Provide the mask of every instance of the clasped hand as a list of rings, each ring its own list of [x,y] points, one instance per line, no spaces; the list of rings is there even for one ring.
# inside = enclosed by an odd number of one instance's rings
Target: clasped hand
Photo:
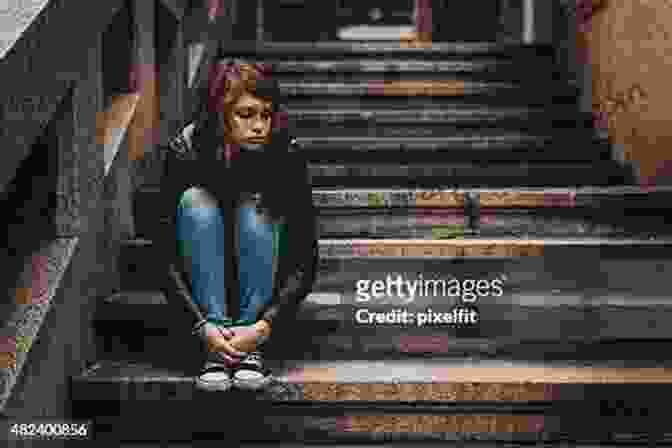
[[[228,362],[233,364],[237,363],[250,352],[256,351],[260,339],[264,334],[259,325],[251,325],[232,328],[217,327],[219,331],[215,334],[211,334],[207,336],[209,350],[220,353]]]

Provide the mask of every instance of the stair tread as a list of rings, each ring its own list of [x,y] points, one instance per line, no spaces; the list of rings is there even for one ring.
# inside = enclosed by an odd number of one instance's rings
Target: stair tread
[[[320,238],[318,243],[320,259],[367,259],[371,258],[392,259],[473,259],[478,260],[493,259],[518,260],[533,257],[558,256],[565,257],[576,251],[575,256],[598,256],[605,259],[614,257],[624,259],[634,259],[645,257],[656,259],[667,258],[672,239],[668,237],[640,239],[582,237],[562,238],[528,238],[512,237],[494,238],[462,237],[439,239],[440,235],[431,235],[433,239],[400,239],[382,238],[378,239],[350,238],[331,239]],[[153,241],[149,239],[131,239],[124,241],[123,245],[128,248],[139,247],[153,247]]]
[[[517,237],[487,238],[470,237],[466,238],[438,239],[319,239],[319,245],[350,246],[359,244],[364,245],[391,246],[407,245],[436,246],[489,246],[494,245],[517,246],[572,246],[576,247],[623,246],[667,246],[672,244],[672,238],[651,238],[647,239],[641,238],[595,238],[571,237],[555,238],[551,237],[545,238],[523,238]],[[143,238],[125,240],[123,244],[135,246],[145,246],[154,244],[152,240]]]
[[[645,208],[649,206],[645,200],[656,199],[655,206],[672,209],[672,187],[668,186],[647,187],[631,186],[614,186],[610,187],[548,188],[508,188],[426,189],[382,188],[377,189],[353,188],[313,188],[314,205],[319,208],[348,208],[355,207],[386,208],[392,206],[421,206],[455,208],[463,208],[467,195],[477,195],[480,208],[509,208],[520,207],[524,208],[561,207],[569,208],[594,205],[601,205],[597,201],[608,201],[610,205],[620,203],[635,208]],[[156,186],[143,186],[138,190],[139,194],[161,194],[161,188]]]
[[[563,111],[572,112],[578,117],[582,114],[577,104],[549,104],[539,105],[522,103],[484,104],[466,102],[445,97],[428,98],[411,96],[401,101],[397,98],[372,96],[363,98],[355,97],[342,97],[320,98],[319,102],[308,98],[291,98],[282,106],[284,111],[290,111],[295,108],[313,112],[322,111],[333,111],[337,112],[350,109],[361,110],[365,112],[372,111],[384,110],[388,113],[403,113],[410,111],[417,113],[427,110],[430,114],[435,111],[448,114],[453,113],[467,113],[478,110],[481,114],[494,113],[509,113],[526,110],[544,112],[548,114],[559,114]]]
[[[585,293],[580,291],[540,291],[536,293],[530,292],[521,292],[511,293],[506,300],[490,298],[486,304],[478,303],[479,307],[498,306],[505,304],[509,306],[534,307],[550,308],[555,307],[575,307],[582,310],[593,308],[603,309],[607,307],[642,309],[648,309],[655,306],[658,311],[672,307],[672,300],[665,296],[640,296],[623,292],[613,292],[605,291],[586,297]],[[120,306],[148,306],[155,307],[169,305],[165,295],[161,290],[129,290],[112,294],[104,299],[104,303]],[[363,307],[363,304],[356,304],[353,298],[341,292],[316,291],[309,294],[302,303],[301,309],[327,310],[334,311],[338,308]],[[373,303],[367,303],[366,307],[372,309],[380,308],[388,310],[402,304],[400,299],[398,304],[387,302]],[[405,309],[411,309],[415,306],[425,307],[425,304],[404,303]],[[105,314],[97,319],[106,319]]]
[[[297,143],[339,143],[343,145],[362,143],[367,143],[371,145],[390,146],[397,144],[404,144],[409,146],[436,143],[442,143],[446,145],[467,145],[471,143],[481,144],[486,143],[493,146],[499,143],[508,148],[530,144],[546,143],[549,147],[552,143],[565,143],[569,140],[578,144],[582,143],[588,146],[601,140],[595,139],[586,139],[586,134],[570,134],[557,129],[554,133],[514,133],[506,130],[466,131],[453,132],[448,130],[425,128],[418,127],[414,130],[397,129],[365,128],[358,132],[379,133],[384,135],[326,135],[329,129],[322,130],[314,129],[309,133],[306,129],[295,136]],[[419,133],[423,132],[427,135],[408,135],[414,132]],[[348,131],[340,131],[339,134],[344,134]],[[393,131],[399,135],[392,135]],[[354,134],[354,130],[348,130]]]
[[[480,186],[500,187],[533,186],[559,187],[566,186],[598,186],[634,184],[635,178],[631,167],[623,166],[614,161],[574,163],[530,162],[511,161],[504,163],[464,163],[460,162],[448,163],[444,162],[424,163],[413,162],[405,163],[381,161],[377,163],[315,163],[309,165],[312,186],[318,188],[339,187],[362,188],[391,187],[425,187],[445,188],[449,186],[473,187]]]
[[[411,96],[464,97],[483,95],[490,97],[501,96],[502,100],[513,95],[522,99],[550,102],[556,96],[576,97],[578,91],[575,86],[567,83],[554,83],[550,85],[528,84],[522,85],[518,83],[499,81],[432,80],[402,80],[380,79],[356,80],[339,80],[322,81],[301,79],[303,80],[278,80],[279,88],[286,95],[292,97],[310,95],[325,97],[337,96],[372,97],[391,97],[405,98]]]
[[[526,71],[515,62],[493,58],[489,59],[480,59],[476,61],[464,60],[423,60],[420,55],[414,59],[396,59],[388,57],[383,60],[371,58],[362,55],[359,59],[343,60],[332,59],[308,60],[288,60],[264,58],[251,58],[252,63],[264,63],[271,66],[274,74],[281,73],[285,74],[296,73],[374,73],[417,72],[440,73],[444,72],[455,73],[461,73],[508,70],[522,72]]]
[[[266,42],[262,43],[252,42],[236,41],[227,46],[227,55],[234,56],[250,56],[258,58],[265,58],[283,55],[300,56],[305,57],[316,56],[321,58],[331,56],[357,56],[364,55],[368,57],[382,54],[388,57],[401,57],[406,56],[425,57],[436,56],[440,57],[459,56],[468,56],[511,55],[517,53],[524,53],[534,57],[540,58],[541,51],[548,51],[547,58],[552,52],[552,47],[544,44],[531,44],[525,45],[494,42],[455,42],[451,43],[443,42],[434,42],[418,47],[408,47],[401,43],[369,42]]]
[[[369,124],[402,124],[415,125],[427,123],[445,124],[474,123],[485,123],[509,120],[529,121],[530,119],[547,120],[549,125],[559,122],[579,122],[592,120],[593,116],[586,114],[579,114],[573,111],[565,111],[552,112],[530,108],[507,109],[493,110],[480,107],[472,107],[461,110],[457,108],[449,109],[431,108],[409,108],[405,110],[366,108],[356,109],[335,104],[334,107],[314,109],[307,108],[302,105],[293,105],[286,108],[286,114],[296,125],[300,125],[302,121],[328,121],[342,122],[360,121]]]
[[[432,359],[421,360],[349,361],[284,361],[284,367],[274,367],[274,377],[283,382],[305,384],[310,383],[355,384],[419,384],[423,383],[444,384],[458,383],[513,384],[517,385],[570,383],[593,384],[651,384],[672,384],[672,367],[627,367],[609,366],[577,365],[569,361],[541,362],[464,359]],[[147,363],[109,361],[98,363],[87,371],[75,377],[77,381],[94,382],[119,382],[152,381],[193,383],[194,378],[176,369],[153,366]]]

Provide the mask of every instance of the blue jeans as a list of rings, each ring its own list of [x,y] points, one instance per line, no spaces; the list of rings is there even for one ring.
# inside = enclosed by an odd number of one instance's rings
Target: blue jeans
[[[184,261],[184,266],[190,277],[192,288],[192,296],[201,309],[205,310],[205,318],[210,322],[226,326],[248,325],[255,322],[260,308],[272,300],[273,285],[274,239],[276,232],[275,226],[259,215],[253,205],[244,205],[238,208],[238,258],[240,286],[239,320],[233,323],[227,309],[226,290],[224,279],[225,269],[224,222],[232,217],[225,216],[210,193],[201,188],[192,187],[183,193],[177,211],[177,237],[180,244],[180,253]]]

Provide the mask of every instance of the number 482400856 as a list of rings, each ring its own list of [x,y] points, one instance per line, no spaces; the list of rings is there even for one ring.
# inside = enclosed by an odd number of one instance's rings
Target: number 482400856
[[[3,422],[4,430],[8,440],[15,440],[38,439],[49,440],[70,439],[90,440],[92,433],[91,422],[85,422],[61,421],[41,419],[19,421],[10,419]]]

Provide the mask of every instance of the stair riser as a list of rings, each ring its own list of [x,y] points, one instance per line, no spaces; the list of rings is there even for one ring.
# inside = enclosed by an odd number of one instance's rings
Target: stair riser
[[[532,238],[557,237],[616,237],[640,235],[647,237],[651,235],[661,236],[670,234],[670,230],[661,217],[642,216],[627,219],[607,216],[590,216],[590,212],[561,210],[554,213],[548,212],[543,214],[533,211],[521,211],[517,213],[508,211],[497,214],[482,214],[479,222],[470,227],[469,223],[470,219],[456,213],[437,213],[431,214],[420,211],[415,214],[401,212],[394,215],[390,212],[355,216],[340,215],[322,216],[318,217],[318,230],[321,238],[344,238],[355,239],[359,238],[426,239],[445,239],[473,235],[484,237],[501,237],[518,236]],[[150,237],[157,234],[162,225],[155,216],[136,217],[135,224],[136,235],[142,237]]]
[[[395,217],[387,216],[352,217],[348,216],[320,217],[319,222],[320,236],[324,238],[349,238],[438,239],[478,234],[483,237],[497,237],[518,236],[534,238],[555,237],[615,237],[631,235],[664,235],[670,232],[670,228],[653,217],[644,217],[624,223],[610,222],[605,218],[582,219],[569,213],[551,217],[536,216],[532,213],[506,214],[482,217],[476,228],[470,228],[464,217],[458,216]]]
[[[519,84],[524,82],[526,86],[542,85],[553,86],[553,67],[548,67],[549,72],[544,78],[536,77],[530,74],[526,75],[520,72],[516,72],[511,69],[492,69],[463,71],[461,72],[444,70],[435,72],[406,70],[374,71],[365,67],[361,70],[346,72],[342,71],[300,72],[274,72],[272,77],[280,82],[318,82],[322,83],[335,82],[350,82],[355,81],[362,82],[383,80],[388,81],[421,81],[444,82],[448,81],[483,82],[506,82]]]
[[[643,346],[656,339],[669,341],[672,337],[669,327],[672,322],[672,312],[647,309],[592,308],[587,310],[579,309],[555,309],[483,306],[479,307],[481,321],[479,326],[458,328],[447,325],[406,326],[378,325],[353,325],[355,310],[350,312],[332,313],[321,320],[309,319],[302,314],[292,329],[279,330],[273,343],[268,349],[268,357],[275,359],[344,360],[361,359],[399,359],[411,356],[432,357],[498,357],[528,360],[566,359],[592,361],[608,356],[625,360],[648,360],[655,356],[642,353]],[[158,311],[151,314],[153,319],[162,318],[161,322],[146,320],[144,326],[137,320],[148,312],[139,311],[133,322],[120,320],[97,326],[101,359],[128,360],[153,363],[158,366],[198,369],[202,356],[201,347],[196,339],[183,332],[181,336],[174,333],[187,327],[186,322]],[[616,339],[633,341],[615,354],[613,350],[585,347],[582,352],[574,347],[602,340],[607,341]],[[123,310],[115,313],[106,307],[108,314],[123,315]],[[180,356],[176,358],[175,347],[180,347]],[[376,310],[383,313],[394,308]],[[119,327],[124,327],[124,334],[119,333]],[[633,343],[638,340],[642,342],[638,346]],[[433,308],[437,313],[443,308]]]
[[[184,428],[184,421],[178,417],[164,418],[159,422],[144,425],[140,430],[136,421],[112,417],[98,419],[97,432],[99,440],[116,441],[130,440],[139,441],[164,441],[223,440],[239,442],[332,444],[337,443],[349,444],[396,443],[404,442],[413,444],[432,443],[464,443],[492,446],[537,443],[541,440],[552,442],[566,441],[569,437],[575,443],[586,443],[586,448],[591,448],[617,440],[649,440],[649,429],[652,425],[646,423],[647,410],[643,409],[644,416],[605,418],[598,414],[594,417],[580,413],[580,417],[529,417],[467,416],[445,417],[420,416],[408,417],[374,417],[328,418],[310,417],[284,418],[264,416],[264,423],[271,428],[263,429],[258,425],[251,427],[236,422],[237,432],[223,428],[222,422],[212,422],[209,427],[204,424],[199,428],[192,429]],[[421,426],[435,432],[392,432],[379,428]],[[592,423],[589,428],[578,418],[589,418]],[[533,431],[541,426],[550,428],[545,431]],[[487,431],[493,428],[502,428],[501,432]],[[380,429],[364,431],[375,425]],[[514,432],[510,428],[524,428]],[[632,413],[641,412],[638,408]],[[661,440],[654,435],[654,440]],[[669,436],[664,439],[669,442]]]
[[[573,126],[560,129],[547,121],[543,127],[537,126],[533,127],[528,125],[522,133],[487,125],[474,129],[461,129],[446,123],[434,125],[426,125],[416,124],[408,126],[400,126],[396,124],[377,126],[370,123],[362,122],[346,127],[341,124],[331,125],[327,121],[320,123],[310,123],[311,127],[298,128],[294,133],[299,144],[330,142],[344,146],[355,146],[364,143],[387,145],[391,139],[396,139],[410,148],[421,148],[430,142],[448,148],[472,147],[477,148],[487,148],[490,144],[494,149],[500,147],[522,148],[530,146],[549,145],[553,143],[572,143],[581,144],[590,149],[592,144],[600,142],[592,137],[590,126],[578,130],[576,121]],[[354,139],[364,139],[363,143]]]
[[[390,75],[422,74],[429,76],[471,75],[513,77],[525,79],[531,76],[530,71],[523,68],[519,62],[500,60],[494,59],[477,61],[457,60],[450,61],[413,59],[407,60],[400,59],[396,60],[390,59],[330,60],[257,60],[253,62],[266,64],[272,67],[273,75],[277,77],[282,76],[307,76],[320,74],[325,75],[348,75],[352,74],[367,75],[382,74]],[[547,69],[552,70],[550,63]]]
[[[472,129],[481,130],[495,127],[504,129],[525,130],[533,130],[539,133],[554,131],[562,131],[568,133],[576,129],[592,129],[593,125],[592,119],[582,120],[578,117],[552,117],[547,114],[512,115],[504,116],[476,114],[425,114],[381,114],[365,116],[365,111],[361,115],[332,113],[312,113],[308,111],[295,112],[289,109],[288,126],[296,136],[310,135],[320,128],[332,134],[353,135],[378,127],[380,136],[394,132],[399,133],[402,128],[416,129],[420,127],[442,126],[444,133],[456,133],[465,129]]]
[[[448,121],[456,116],[464,116],[466,112],[477,110],[483,116],[501,115],[506,112],[517,111],[535,111],[543,116],[554,115],[570,118],[579,118],[582,112],[578,104],[578,91],[572,89],[567,94],[567,102],[555,102],[551,104],[548,101],[548,90],[542,96],[543,101],[537,98],[529,104],[521,100],[520,95],[516,97],[501,96],[487,97],[485,103],[479,104],[478,97],[461,97],[437,96],[433,97],[419,96],[408,96],[404,97],[382,96],[349,97],[345,96],[295,97],[284,98],[282,109],[291,115],[293,110],[309,110],[329,115],[333,114],[338,115],[344,110],[354,110],[361,114],[373,111],[380,111],[389,116],[410,115],[417,117],[419,113],[425,113],[431,116],[437,116],[436,110]],[[410,123],[420,124],[414,121]]]
[[[96,427],[97,440],[126,440],[145,441],[168,440],[174,441],[211,440],[270,443],[275,442],[321,443],[352,443],[399,442],[403,441],[419,443],[426,442],[444,442],[465,440],[465,433],[469,433],[468,439],[494,443],[506,441],[530,442],[546,437],[533,429],[539,427],[544,417],[512,416],[463,416],[441,417],[432,416],[354,417],[275,417],[264,415],[262,426],[259,417],[249,416],[252,421],[245,423],[227,417],[224,424],[219,420],[202,418],[198,424],[186,423],[183,419],[164,417],[157,423],[143,424],[141,430],[136,420],[117,417],[96,417]],[[402,429],[409,426],[419,428],[415,431]],[[381,429],[386,428],[400,428],[395,431]],[[371,429],[375,423],[377,428],[374,433]],[[129,415],[124,407],[120,412]],[[511,431],[512,425],[518,432]],[[139,415],[136,410],[133,415]],[[205,412],[201,410],[199,416]]]
[[[419,309],[411,307],[342,307],[338,309],[327,309],[321,314],[305,311],[300,313],[295,327],[279,332],[279,338],[289,337],[294,348],[280,349],[284,356],[304,357],[303,352],[316,353],[325,359],[338,354],[360,356],[364,353],[378,356],[423,353],[436,356],[461,354],[482,355],[497,349],[499,344],[543,342],[563,344],[616,339],[641,340],[671,338],[672,311],[668,308],[570,307],[536,307],[483,305],[478,307],[480,322],[476,325],[457,326],[445,323],[429,323],[419,326],[415,323],[397,325],[377,323],[372,318],[366,323],[358,323],[358,318],[367,319],[373,312],[398,315],[403,311],[420,314],[450,313],[450,307],[434,306]],[[133,359],[158,359],[170,363],[174,348],[193,338],[186,334],[170,335],[188,327],[187,320],[177,315],[155,310],[139,309],[134,306],[123,309],[103,308],[108,315],[105,326],[98,325],[99,333],[110,353],[128,354],[138,353]],[[519,351],[534,356],[534,348]],[[624,360],[638,354],[622,353]],[[123,316],[132,313],[133,317],[123,320]],[[308,334],[313,341],[304,340]],[[118,327],[125,328],[122,335]],[[465,339],[462,345],[457,339]],[[144,324],[139,320],[146,317]]]
[[[474,195],[477,203],[484,213],[489,210],[542,209],[584,208],[594,213],[598,211],[617,211],[621,214],[635,213],[640,215],[643,210],[652,211],[654,215],[660,215],[666,211],[672,198],[669,191],[648,192],[643,188],[635,186],[628,189],[604,190],[586,188],[577,191],[565,188],[560,190],[524,190],[520,191],[502,190],[433,190],[313,190],[313,202],[315,207],[321,209],[348,209],[355,208],[359,210],[395,208],[450,209],[463,208],[469,194]],[[135,192],[136,214],[148,210],[154,211],[151,206],[161,201],[162,195],[159,187],[145,187]]]
[[[562,435],[581,440],[604,440],[608,435],[612,436],[663,430],[662,421],[651,420],[662,418],[660,406],[655,404],[653,388],[640,386],[605,386],[561,385],[557,391],[569,400],[561,409],[561,415],[464,415],[442,416],[428,414],[410,415],[360,415],[348,412],[347,417],[335,416],[270,415],[267,409],[247,405],[248,412],[236,406],[236,413],[227,412],[222,406],[222,396],[196,394],[190,386],[177,387],[146,383],[123,387],[117,394],[125,397],[124,401],[92,401],[87,399],[74,403],[85,411],[86,406],[97,409],[96,420],[98,437],[107,436],[117,440],[191,440],[194,434],[208,433],[213,437],[244,441],[338,441],[363,442],[405,440],[411,441],[450,440],[529,442],[540,439],[555,440]],[[593,422],[588,429],[585,424],[586,419]]]
[[[321,250],[322,254],[317,280],[314,286],[314,292],[337,292],[346,296],[343,301],[347,303],[355,295],[357,280],[382,280],[388,275],[401,275],[404,281],[413,281],[419,279],[421,274],[425,280],[444,280],[448,282],[453,278],[477,280],[503,279],[504,301],[508,294],[559,291],[577,291],[601,293],[608,292],[633,291],[644,297],[667,297],[666,282],[672,272],[669,250],[665,247],[603,247],[548,246],[535,249],[532,253],[544,253],[544,256],[514,257],[495,257],[477,259],[459,258],[454,259],[408,258],[363,257],[353,258],[353,247],[345,245],[340,249],[324,243]],[[149,246],[127,246],[122,253],[119,263],[123,278],[122,290],[156,290],[158,283],[154,280],[163,273],[161,264],[156,262],[156,252]],[[428,255],[442,253],[430,245]],[[339,253],[345,257],[349,248],[349,258],[337,258]],[[433,284],[425,283],[428,288],[434,288]]]
[[[340,60],[369,58],[412,59],[450,61],[480,61],[484,60],[512,61],[527,67],[526,63],[548,61],[554,59],[555,51],[551,45],[534,45],[506,44],[486,42],[465,43],[461,42],[433,42],[430,46],[420,47],[399,42],[363,42],[330,41],[326,42],[297,43],[293,42],[277,42],[260,44],[253,42],[237,42],[227,49],[227,56],[256,60],[275,60],[282,59],[297,60],[324,60],[336,59]]]
[[[607,163],[598,165],[592,164],[554,164],[534,163],[526,164],[508,163],[483,165],[438,163],[430,165],[422,164],[404,164],[376,164],[343,165],[339,164],[314,164],[309,167],[312,186],[316,188],[450,188],[454,187],[469,188],[500,188],[533,187],[559,188],[566,187],[570,178],[573,185],[581,186],[632,185],[634,181],[630,169]]]
[[[475,142],[467,144],[456,144],[435,141],[417,142],[407,142],[397,139],[388,139],[384,142],[380,141],[372,142],[341,142],[334,140],[307,138],[297,138],[297,145],[311,163],[425,163],[433,161],[443,164],[453,162],[469,163],[476,158],[483,163],[492,162],[524,163],[528,162],[545,163],[562,162],[566,163],[579,162],[597,162],[610,160],[611,152],[607,145],[596,146],[592,148],[575,142],[543,141],[523,143],[495,142]]]
[[[312,97],[315,102],[325,102],[332,98],[363,97],[369,97],[373,98],[386,97],[398,98],[398,102],[405,101],[405,97],[441,97],[464,101],[471,103],[490,105],[506,104],[513,105],[533,105],[574,104],[577,100],[577,90],[569,88],[562,89],[536,88],[532,86],[523,88],[513,84],[497,83],[476,83],[466,84],[462,82],[454,83],[422,82],[418,81],[404,82],[385,81],[385,82],[351,83],[292,83],[288,82],[280,83],[280,93],[289,98],[288,107],[292,104],[292,98],[299,98]]]

